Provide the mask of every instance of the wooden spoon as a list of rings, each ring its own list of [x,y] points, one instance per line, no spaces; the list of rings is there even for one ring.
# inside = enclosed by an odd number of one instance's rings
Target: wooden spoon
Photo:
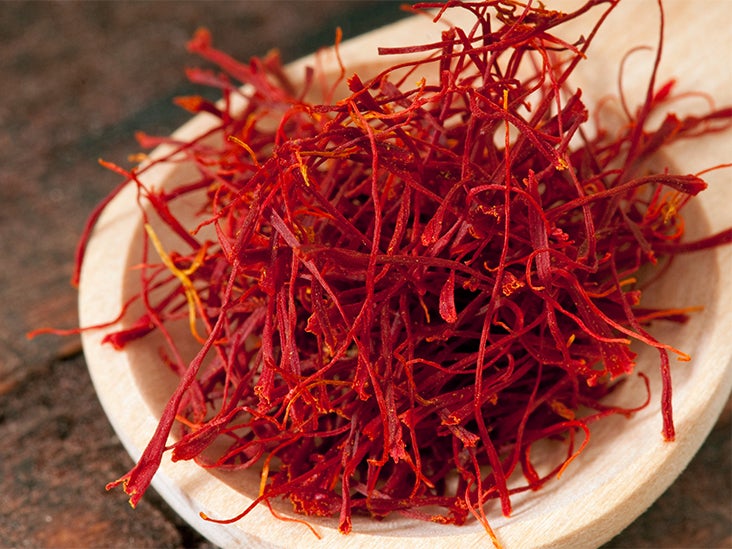
[[[692,363],[673,364],[676,442],[663,442],[661,428],[656,352],[641,354],[639,365],[650,376],[654,398],[650,406],[630,419],[613,417],[596,425],[589,448],[557,479],[538,492],[516,495],[513,515],[507,519],[493,506],[489,520],[505,548],[546,547],[596,547],[616,535],[644,511],[678,476],[708,435],[732,388],[732,312],[732,249],[724,248],[688,256],[679,261],[648,298],[676,306],[705,305],[686,326],[655,327],[656,336],[693,356]],[[381,548],[428,547],[462,548],[491,546],[485,531],[477,521],[458,528],[393,517],[380,522],[355,517],[352,535],[339,535],[335,520],[320,519],[308,520],[323,538],[319,540],[302,524],[277,520],[261,505],[243,520],[227,526],[201,520],[199,511],[220,519],[237,515],[258,493],[259,477],[255,471],[232,474],[207,471],[190,462],[171,463],[166,453],[153,486],[184,519],[214,543],[223,547],[377,547]],[[147,338],[121,353],[101,343],[105,330],[84,332],[83,343],[91,375],[105,411],[128,452],[137,460],[150,437],[175,380],[159,362],[156,342]],[[732,104],[732,73],[730,69],[732,13],[726,2],[666,0],[666,42],[659,83],[677,76],[683,89],[708,92],[721,104]],[[110,204],[97,226],[85,258],[80,287],[80,315],[82,326],[96,325],[115,316],[136,282],[129,268],[138,260],[141,220],[132,185]],[[575,77],[592,112],[593,102],[617,90],[617,77],[622,56],[636,45],[657,45],[658,11],[655,1],[622,2],[609,18]],[[376,47],[436,41],[440,29],[424,17],[412,17],[344,43],[340,51],[349,72],[367,76],[395,59],[377,59]],[[707,234],[732,224],[732,186],[723,184],[730,172],[717,171],[706,175],[711,187],[701,197],[688,222],[690,235]],[[672,151],[674,164],[679,171],[693,172],[730,160],[729,133],[696,140],[692,147],[676,146]],[[646,51],[626,66],[624,92],[628,98],[642,97],[654,53]],[[158,187],[185,177],[191,166],[160,165],[145,174],[145,182]],[[212,120],[201,114],[182,127],[176,135],[187,141],[212,127]],[[287,68],[295,79],[312,60],[312,55]],[[643,396],[627,391],[615,396],[627,403],[642,401]],[[332,53],[324,58],[334,72],[338,68]],[[295,516],[286,507],[276,509],[285,517]],[[688,100],[690,110],[703,101],[699,98]]]

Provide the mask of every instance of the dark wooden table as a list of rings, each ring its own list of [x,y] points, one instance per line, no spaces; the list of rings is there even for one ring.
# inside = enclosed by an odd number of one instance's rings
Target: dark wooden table
[[[191,61],[183,46],[198,25],[209,27],[222,48],[244,59],[278,46],[287,60],[331,43],[336,24],[342,25],[347,38],[399,16],[396,3],[374,2],[256,2],[152,3],[0,3],[0,258],[0,477],[0,546],[18,547],[211,547],[185,524],[153,493],[133,512],[121,492],[105,493],[104,484],[126,472],[131,464],[97,402],[77,339],[45,336],[28,341],[25,332],[43,325],[72,328],[76,323],[76,292],[69,284],[75,242],[90,209],[118,180],[97,165],[98,156],[122,164],[137,148],[132,136],[136,128],[166,135],[188,117],[170,102],[174,96],[192,92],[183,78],[183,69]],[[699,454],[680,478],[656,504],[606,547],[732,547],[731,415],[728,407]]]

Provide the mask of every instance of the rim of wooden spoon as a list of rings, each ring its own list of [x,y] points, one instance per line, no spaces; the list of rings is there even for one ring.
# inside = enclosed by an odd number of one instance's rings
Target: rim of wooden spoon
[[[514,512],[511,518],[502,517],[497,505],[490,507],[489,521],[505,547],[594,547],[610,539],[638,517],[678,476],[707,437],[732,388],[732,351],[728,334],[732,329],[732,312],[723,304],[732,303],[732,249],[722,248],[683,258],[655,290],[656,298],[675,305],[705,305],[705,309],[682,327],[660,327],[658,337],[693,355],[692,363],[674,365],[674,408],[678,440],[669,443],[662,440],[656,355],[651,351],[641,353],[639,365],[651,378],[654,402],[631,419],[610,418],[595,427],[590,446],[567,470],[561,479],[534,493],[520,494],[513,498]],[[345,537],[337,532],[337,519],[307,519],[323,538],[319,541],[304,525],[278,520],[262,505],[242,520],[225,526],[200,519],[199,511],[220,519],[234,516],[246,507],[258,490],[258,477],[254,472],[234,475],[210,472],[191,462],[172,463],[166,454],[152,485],[187,522],[220,547],[399,547],[428,540],[430,547],[486,547],[490,542],[483,527],[475,521],[460,528],[394,517],[380,522],[354,516],[354,532]],[[157,361],[157,345],[146,340],[120,352],[100,342],[109,329],[84,332],[83,345],[93,382],[106,413],[129,454],[137,460],[154,431],[171,382],[165,369],[149,366]],[[719,3],[701,5],[705,0],[666,0],[667,36],[661,75],[678,76],[684,89],[706,91],[723,103],[732,103],[732,92],[726,87],[730,71],[719,51],[729,51],[732,13]],[[130,268],[142,225],[132,185],[112,201],[98,223],[87,251],[81,277],[79,304],[82,327],[107,321],[118,313],[131,284]],[[616,91],[617,72],[622,55],[635,45],[656,45],[658,11],[654,0],[621,4],[607,21],[576,79],[589,103]],[[425,17],[412,17],[343,43],[339,51],[349,72],[367,73],[393,63],[393,58],[375,61],[376,47],[426,42],[439,36],[439,30]],[[724,207],[732,198],[732,187],[725,188],[720,173],[710,173],[710,189],[704,192],[692,217],[700,232],[710,232],[732,224],[732,214]],[[729,138],[714,136],[696,141],[692,154],[681,147],[673,151],[675,167],[692,173],[728,159]],[[162,164],[145,173],[145,181],[159,186],[184,176],[186,167]],[[200,114],[175,133],[188,140],[211,128],[212,120]],[[644,87],[650,65],[647,61],[626,75],[628,97]],[[296,78],[314,58],[309,56],[287,67]],[[633,401],[639,396],[631,390],[619,397]],[[283,508],[277,510],[287,517],[301,518]],[[617,36],[633,37],[635,44]]]

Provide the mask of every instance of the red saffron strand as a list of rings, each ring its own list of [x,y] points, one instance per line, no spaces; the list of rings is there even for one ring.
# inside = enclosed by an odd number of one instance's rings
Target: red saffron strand
[[[685,321],[691,309],[648,310],[639,306],[643,268],[662,259],[732,241],[732,229],[687,244],[680,209],[707,186],[701,175],[640,171],[667,143],[725,130],[732,124],[732,109],[712,107],[705,116],[669,117],[655,130],[647,120],[673,101],[673,82],[655,87],[663,40],[659,41],[642,105],[634,114],[621,96],[629,124],[614,132],[584,130],[591,117],[570,77],[617,2],[604,6],[585,38],[569,44],[553,32],[604,2],[590,1],[568,14],[536,6],[487,0],[479,2],[419,3],[413,10],[437,8],[436,25],[454,10],[469,10],[477,20],[472,28],[446,28],[438,42],[380,50],[382,55],[410,53],[414,56],[367,80],[351,76],[346,97],[336,100],[334,91],[346,74],[341,61],[333,83],[311,68],[301,89],[288,81],[276,55],[243,63],[216,49],[207,30],[198,30],[188,47],[217,69],[188,71],[190,80],[222,89],[225,99],[215,105],[196,96],[177,100],[183,108],[216,116],[217,128],[191,143],[140,135],[141,144],[172,146],[171,153],[150,163],[187,162],[197,168],[198,178],[154,192],[139,180],[145,168],[131,172],[109,165],[127,179],[93,212],[78,248],[77,274],[91,229],[103,210],[125,185],[136,185],[148,229],[140,270],[142,314],[104,339],[118,348],[158,330],[166,340],[168,364],[181,378],[138,465],[107,488],[122,484],[133,506],[141,499],[167,450],[177,459],[195,459],[204,467],[261,470],[261,488],[254,502],[234,518],[204,517],[222,523],[241,519],[258,504],[271,505],[278,498],[289,499],[296,513],[337,518],[341,532],[351,532],[354,514],[382,518],[394,513],[440,523],[462,524],[474,516],[497,547],[486,509],[494,499],[508,516],[513,494],[538,488],[563,473],[591,442],[591,423],[613,414],[630,415],[651,401],[649,380],[640,374],[649,399],[637,408],[618,408],[602,401],[635,371],[634,341],[657,349],[662,380],[661,436],[673,440],[670,352],[686,360],[684,353],[656,340],[646,329],[650,320]],[[190,319],[189,337],[200,340],[198,355],[186,365],[169,323]],[[562,457],[553,463],[536,464],[530,450],[542,440],[563,447]],[[175,205],[194,198],[199,204],[192,227],[177,218]],[[162,223],[187,249],[167,249],[151,226]],[[410,85],[403,72],[433,66],[437,79]],[[322,97],[307,100],[313,81],[321,84]],[[232,96],[244,95],[247,105],[236,110]]]

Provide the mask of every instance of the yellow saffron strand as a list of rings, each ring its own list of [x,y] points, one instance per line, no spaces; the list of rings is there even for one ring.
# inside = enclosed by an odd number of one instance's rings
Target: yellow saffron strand
[[[179,281],[183,287],[186,299],[188,304],[189,322],[190,331],[195,339],[201,343],[205,342],[205,338],[200,336],[196,327],[197,309],[202,310],[202,305],[200,299],[189,277],[202,263],[206,248],[202,248],[197,255],[195,260],[188,269],[182,270],[177,267],[164,249],[160,240],[150,224],[146,223],[144,226],[152,244],[164,264]]]
[[[295,151],[295,154],[297,161],[300,173],[307,187],[312,187],[312,184],[309,178],[306,165],[303,162],[301,154],[297,151]]]
[[[244,149],[249,155],[253,162],[256,167],[262,167],[256,157],[256,155],[252,148],[244,141],[236,136],[231,135],[228,136],[228,140],[234,143]]]

